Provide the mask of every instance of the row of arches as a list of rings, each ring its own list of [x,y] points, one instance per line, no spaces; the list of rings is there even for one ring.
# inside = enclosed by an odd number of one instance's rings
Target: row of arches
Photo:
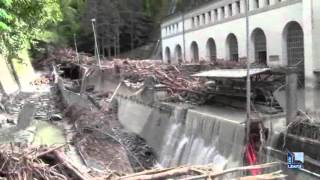
[[[296,65],[301,66],[301,69],[303,69],[304,61],[304,47],[303,30],[299,23],[295,22],[289,22],[285,27],[283,31],[283,38],[285,52],[283,54],[286,61],[288,65]],[[267,47],[267,40],[266,36],[264,32],[261,28],[257,28],[252,32],[250,41],[252,46],[254,60],[258,63],[267,65],[268,52]],[[226,41],[226,59],[233,61],[239,61],[239,51],[238,40],[235,34],[232,33],[227,36]],[[213,38],[209,38],[206,43],[206,55],[208,60],[213,61],[217,60],[217,44]],[[193,41],[190,46],[191,56],[191,61],[195,62],[199,62],[199,47],[197,42]],[[175,61],[180,62],[182,61],[182,49],[180,45],[176,45],[174,52],[174,57]],[[171,55],[170,48],[166,46],[165,53],[168,63],[171,63]]]
[[[182,49],[180,45],[176,45],[174,53],[175,53],[174,57],[177,62],[182,62]],[[171,52],[169,47],[166,47],[165,52],[166,59],[169,64],[171,64]]]

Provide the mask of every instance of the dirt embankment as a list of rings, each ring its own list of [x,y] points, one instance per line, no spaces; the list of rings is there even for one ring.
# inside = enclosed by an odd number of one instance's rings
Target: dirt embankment
[[[64,115],[69,118],[69,123],[74,125],[75,133],[73,137],[73,143],[77,148],[85,164],[103,170],[101,169],[107,168],[118,172],[129,173],[135,171],[140,171],[146,169],[152,168],[155,162],[155,156],[151,148],[146,145],[145,141],[136,135],[128,132],[122,128],[117,119],[116,109],[111,107],[107,108],[107,110],[103,111],[88,109],[73,105],[67,108]]]

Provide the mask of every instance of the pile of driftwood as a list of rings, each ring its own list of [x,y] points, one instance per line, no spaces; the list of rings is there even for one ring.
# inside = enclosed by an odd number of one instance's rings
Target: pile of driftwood
[[[174,102],[187,102],[195,104],[204,104],[216,95],[212,90],[212,88],[202,79],[188,76],[201,70],[218,69],[246,68],[246,60],[236,61],[227,61],[223,60],[192,62],[187,62],[177,65],[164,64],[161,60],[144,60],[122,59],[113,59],[113,61],[108,60],[101,57],[101,64],[103,69],[113,69],[117,72],[121,73],[125,81],[126,86],[135,89],[141,88],[144,81],[149,77],[153,77],[156,83],[163,85],[167,92],[167,98],[163,100]],[[38,62],[38,66],[50,66],[54,62],[57,64],[79,63],[82,65],[91,65],[95,67],[98,65],[96,58],[82,53],[78,55],[71,49],[58,49],[52,53],[48,54],[48,56],[42,60]],[[257,65],[252,65],[252,67],[259,67],[258,63]]]
[[[205,81],[203,81],[198,78],[193,77],[184,75],[179,66],[162,64],[161,61],[147,60],[121,60],[119,59],[105,63],[104,68],[114,68],[116,72],[121,74],[122,78],[126,80],[126,85],[133,87],[139,87],[139,84],[146,81],[149,77],[154,80],[150,83],[153,85],[160,84],[166,91],[169,98],[166,100],[175,101],[187,101],[200,103],[204,101],[208,98],[208,96],[211,92],[206,88]]]
[[[45,76],[41,76],[37,78],[31,82],[31,85],[38,86],[44,85],[48,85],[50,82],[50,77]]]
[[[57,64],[70,63],[78,63],[90,65],[96,62],[95,58],[89,55],[90,54],[80,53],[77,56],[77,54],[73,49],[67,48],[64,48],[60,49],[56,49],[56,50],[45,55],[40,59],[34,61],[33,63],[34,67],[38,69],[42,69],[44,67],[51,67],[51,66],[53,62]]]
[[[269,163],[265,164],[234,168],[225,170],[218,170],[212,165],[201,165],[185,166],[173,168],[165,168],[148,170],[124,176],[110,170],[103,172],[96,172],[80,169],[71,161],[68,158],[63,152],[64,145],[52,148],[40,147],[20,147],[12,145],[0,145],[0,179],[4,178],[10,180],[24,180],[37,179],[60,180],[106,180],[110,179],[125,180],[143,180],[166,179],[174,178],[187,180],[223,178],[225,177],[244,180],[267,179],[269,180],[285,178],[286,176],[280,171],[269,171],[271,170],[279,169],[281,164],[279,163]],[[269,172],[267,173],[253,176],[247,175],[249,170],[255,170],[258,169],[262,172]],[[267,169],[268,171],[261,171]]]
[[[147,60],[137,61],[133,60],[127,61],[129,60],[116,60],[109,63],[114,63],[116,68],[118,68],[123,75],[127,78],[131,78],[132,82],[137,81],[145,80],[147,77],[154,76],[158,82],[165,85],[172,90],[177,90],[181,89],[184,90],[188,90],[193,89],[199,87],[201,83],[198,78],[188,77],[184,76],[179,69],[178,66],[161,64],[159,61]]]
[[[132,174],[118,178],[120,180],[143,180],[166,179],[172,179],[170,178],[185,180],[213,179],[220,178],[226,179],[255,180],[270,180],[283,179],[287,176],[281,172],[281,170],[263,174],[253,176],[244,174],[248,174],[247,171],[252,170],[261,169],[259,170],[274,168],[278,169],[280,167],[280,163],[269,163],[265,164],[256,165],[241,167],[233,168],[225,170],[218,170],[211,165],[184,166],[183,167],[173,168],[157,169],[149,170],[138,173]]]
[[[68,180],[72,179],[79,180],[88,180],[95,178],[82,170],[79,170],[65,155],[62,150],[66,145],[52,148],[26,147],[19,147],[12,145],[0,145],[0,179],[3,178],[10,180],[26,180],[37,179],[60,180]],[[108,178],[103,179],[111,179],[113,173],[108,175],[103,175]]]

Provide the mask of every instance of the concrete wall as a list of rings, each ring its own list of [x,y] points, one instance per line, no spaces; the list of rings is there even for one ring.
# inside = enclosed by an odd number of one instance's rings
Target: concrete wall
[[[0,53],[0,82],[5,92],[5,93],[10,94],[18,91],[19,89],[19,87],[10,71],[6,62],[5,56],[4,58]]]
[[[168,129],[171,112],[150,107],[133,100],[118,97],[118,118],[122,125],[128,130],[139,135],[144,138],[151,147],[155,150],[158,155],[160,154],[164,139],[166,129]]]
[[[92,86],[94,87],[94,91],[99,92],[112,92],[116,89],[119,84],[120,80],[120,75],[114,72],[114,70],[99,70],[98,68],[96,69],[95,69],[93,73],[86,79],[86,83],[88,87]],[[120,94],[129,96],[136,92],[135,91],[135,90],[130,89],[125,86],[121,86],[121,87],[118,92]]]
[[[57,86],[62,96],[63,102],[65,104],[69,106],[74,105],[80,106],[81,107],[88,108],[93,107],[93,105],[88,99],[86,96],[82,96],[79,94],[73,92],[66,89],[65,89],[64,85],[63,80],[64,79],[60,78],[58,80],[58,86]]]
[[[320,98],[315,98],[320,96],[319,82],[320,68],[320,40],[319,42],[320,36],[320,1],[316,0],[303,0],[303,22],[304,30],[305,38],[304,36],[305,52],[305,60],[306,58],[305,67],[305,74],[306,100],[306,107],[308,111],[313,112],[320,113]]]
[[[199,14],[202,14],[219,7],[228,5],[228,3],[233,3],[237,1],[223,1],[189,12],[183,16],[182,15],[169,19],[162,24],[162,40],[163,54],[165,52],[165,48],[169,47],[171,52],[171,59],[174,59],[175,47],[179,44],[182,48],[183,54],[185,49],[186,53],[186,57],[185,61],[191,61],[191,44],[194,40],[198,45],[200,59],[208,60],[206,45],[209,38],[213,38],[215,41],[217,49],[217,58],[229,60],[226,40],[228,35],[232,33],[236,36],[238,41],[239,57],[246,59],[246,29],[244,13],[244,6],[242,0],[240,13],[233,12],[230,16],[221,17],[220,7],[218,20],[209,22],[200,19],[200,25],[192,28],[192,18]],[[288,0],[280,3],[274,3],[272,0],[272,4],[255,9],[250,10],[250,26],[249,31],[251,36],[252,32],[257,28],[261,28],[265,33],[267,41],[267,57],[269,66],[275,66],[284,65],[287,63],[284,55],[285,47],[283,35],[283,31],[288,23],[292,21],[297,21],[302,27],[302,5],[301,0]],[[185,36],[183,39],[183,29],[174,30],[170,33],[167,33],[167,27],[178,23],[182,29],[182,19],[185,19]],[[254,55],[252,41],[251,43],[251,48],[250,59],[253,59]],[[182,45],[184,44],[183,40],[185,37],[185,47]],[[269,56],[273,56],[272,60]],[[166,58],[163,61],[167,62]],[[165,54],[162,56],[166,57]]]
[[[204,164],[213,163],[218,167],[222,169],[228,167],[238,166],[242,164],[244,148],[244,139],[245,135],[244,126],[237,122],[231,120],[227,120],[219,116],[215,116],[213,112],[209,114],[194,110],[189,109],[176,105],[163,104],[158,107],[151,107],[129,99],[118,97],[118,116],[119,120],[125,128],[143,137],[147,142],[155,151],[158,156],[158,160],[161,165],[166,167],[187,164]]]

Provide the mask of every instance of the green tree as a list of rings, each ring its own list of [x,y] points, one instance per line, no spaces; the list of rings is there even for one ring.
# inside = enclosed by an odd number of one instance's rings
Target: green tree
[[[60,3],[61,11],[63,18],[63,20],[58,24],[57,29],[57,33],[60,35],[58,40],[60,44],[67,44],[68,46],[68,42],[71,46],[73,43],[73,36],[74,34],[78,34],[80,30],[80,23],[83,12],[85,7],[86,1],[87,0],[61,0]]]
[[[2,7],[0,12],[0,16],[2,24],[2,28],[0,32],[1,43],[2,47],[1,51],[9,56],[13,55],[25,46],[24,45],[40,36],[46,29],[60,21],[62,17],[61,14],[59,0],[0,0]]]
[[[20,85],[17,74],[14,67],[13,59],[19,59],[18,54],[22,48],[26,48],[30,42],[31,43],[45,32],[49,27],[55,25],[62,19],[60,7],[59,0],[0,0],[0,27],[0,53],[6,57],[11,68],[11,70],[18,84]]]
[[[9,23],[12,19],[12,16],[8,14],[7,10],[5,9],[9,7],[10,7],[11,3],[11,0],[0,0],[0,33],[7,31],[11,30],[10,29],[8,25],[8,21]]]

